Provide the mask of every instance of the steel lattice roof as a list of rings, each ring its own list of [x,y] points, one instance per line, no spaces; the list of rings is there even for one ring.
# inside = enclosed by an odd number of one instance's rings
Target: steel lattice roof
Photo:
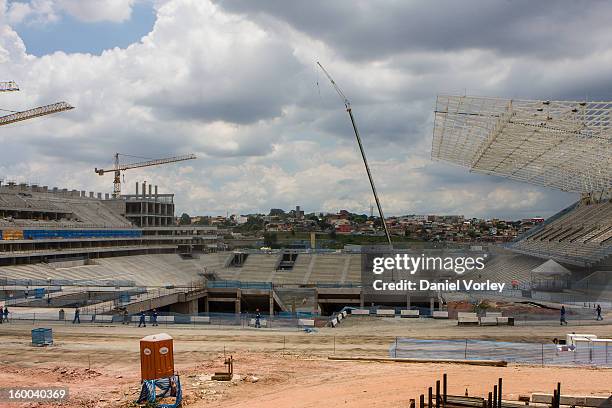
[[[612,102],[586,102],[515,100],[479,97],[442,95],[437,97],[432,153],[432,158],[463,166],[475,172],[497,175],[520,181],[559,189],[565,191],[587,193],[612,189]]]

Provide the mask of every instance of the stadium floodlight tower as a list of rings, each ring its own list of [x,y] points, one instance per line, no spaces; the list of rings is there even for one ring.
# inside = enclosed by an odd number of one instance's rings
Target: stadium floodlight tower
[[[612,102],[517,100],[481,97],[441,95],[437,97],[431,158],[466,167],[473,172],[496,175],[519,181],[576,193],[591,197],[609,197],[612,190]]]
[[[385,219],[380,201],[376,189],[369,165],[365,153],[360,136],[352,111],[350,102],[330,75],[325,69],[320,62],[316,62],[331,83],[334,89],[338,94],[342,100],[349,115],[364,164],[371,187],[384,230],[389,246],[392,246],[391,237]]]

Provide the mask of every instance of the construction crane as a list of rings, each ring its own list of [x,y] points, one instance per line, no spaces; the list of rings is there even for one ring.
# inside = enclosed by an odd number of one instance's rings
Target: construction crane
[[[101,176],[108,172],[114,172],[114,178],[113,197],[118,198],[121,194],[121,172],[130,169],[154,166],[177,162],[195,159],[198,158],[193,154],[157,159],[152,159],[145,161],[127,164],[120,164],[119,156],[124,156],[135,157],[123,154],[117,153],[114,156],[114,169],[101,169],[95,168],[95,173]]]
[[[65,102],[59,102],[52,104],[43,106],[23,111],[15,111],[4,109],[0,109],[1,111],[11,112],[8,114],[0,117],[0,126],[7,125],[17,122],[64,111],[73,109],[75,108]],[[19,86],[13,81],[9,81],[7,82],[0,82],[0,92],[12,92],[19,91]]]
[[[9,81],[5,82],[0,82],[0,92],[8,92],[19,91],[19,87],[17,85],[14,81]]]
[[[349,115],[356,138],[361,154],[367,174],[378,210],[379,214],[389,245],[392,246],[391,237],[385,219],[380,201],[376,189],[373,178],[365,153],[356,123],[351,108],[350,102],[331,76],[325,69],[320,62],[316,62],[331,83],[333,88],[338,94],[342,100]]]

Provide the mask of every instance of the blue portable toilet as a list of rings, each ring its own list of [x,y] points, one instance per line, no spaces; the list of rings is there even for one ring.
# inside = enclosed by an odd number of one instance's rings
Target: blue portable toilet
[[[44,296],[45,292],[45,288],[36,288],[35,291],[35,298],[38,299],[42,299]]]
[[[31,331],[32,337],[32,346],[42,346],[53,345],[52,330],[51,328],[36,328]]]

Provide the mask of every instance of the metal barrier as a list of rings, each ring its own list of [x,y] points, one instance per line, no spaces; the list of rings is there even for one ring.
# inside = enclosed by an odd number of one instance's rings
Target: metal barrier
[[[175,325],[186,325],[197,326],[201,325],[223,327],[239,327],[243,328],[254,327],[254,322],[257,314],[251,313],[234,314],[230,313],[207,313],[191,314],[169,313],[159,313],[157,317],[157,325],[163,327]],[[314,327],[315,314],[299,313],[295,315],[270,315],[261,313],[261,328],[281,330],[301,330],[307,327]],[[35,324],[41,322],[55,322],[66,325],[71,325],[74,319],[74,312],[41,312],[31,313],[10,311],[9,322],[25,322]],[[81,308],[80,323],[74,324],[89,325],[117,325],[126,324],[132,326],[138,326],[140,319],[140,314],[123,315],[119,314],[97,314],[89,312],[85,313]],[[152,313],[145,313],[145,325],[155,324]]]
[[[479,340],[431,340],[404,338],[399,338],[389,347],[389,355],[394,358],[454,359],[481,360],[501,360],[514,363],[562,366],[585,365],[589,366],[612,367],[612,346],[607,343],[587,343],[579,345],[573,351],[568,348],[552,343],[522,343]]]

